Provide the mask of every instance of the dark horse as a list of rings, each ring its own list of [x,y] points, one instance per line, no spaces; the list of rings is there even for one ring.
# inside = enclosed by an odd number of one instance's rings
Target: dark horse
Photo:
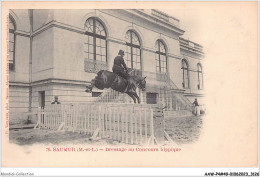
[[[127,83],[126,79],[123,78],[112,72],[104,70],[102,70],[98,72],[96,77],[92,81],[90,86],[86,86],[86,92],[92,92],[92,88],[95,86],[97,88],[102,90],[105,88],[112,88],[112,89],[122,93],[126,93],[127,94],[133,99],[134,103],[136,103],[136,98],[139,104],[140,103],[140,99],[136,92],[136,88],[138,87],[144,91],[145,91],[146,87],[146,83],[145,78],[147,77],[135,76],[130,76],[129,83]]]

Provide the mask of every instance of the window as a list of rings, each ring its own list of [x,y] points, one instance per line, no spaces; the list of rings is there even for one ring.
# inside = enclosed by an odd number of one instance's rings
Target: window
[[[126,55],[126,64],[128,68],[134,69],[141,70],[141,54],[140,45],[141,47],[140,41],[136,33],[130,30],[128,31],[127,32],[125,37],[126,39],[126,48],[127,48],[125,53]]]
[[[166,52],[166,48],[164,44],[163,44],[161,40],[157,40],[156,43],[156,72],[161,73],[166,73],[167,69],[167,63]]]
[[[14,20],[12,16],[10,14],[9,16],[9,68],[10,70],[14,70],[15,58],[15,31],[16,29]]]
[[[197,64],[198,69],[197,73],[198,71],[198,89],[203,89],[203,78],[202,67],[200,63]]]
[[[86,29],[85,36],[84,50],[85,66],[85,71],[92,72],[97,72],[101,70],[102,69],[106,69],[107,65],[106,66],[107,58],[107,46],[106,37],[107,37],[105,28],[99,20],[95,18],[89,18],[85,23],[85,31]]]
[[[157,104],[157,93],[146,93],[146,103],[149,104]]]
[[[189,75],[188,70],[189,72],[188,68],[188,64],[187,61],[183,59],[182,62],[182,68],[181,68],[183,72],[183,84],[182,82],[183,88],[189,88]]]

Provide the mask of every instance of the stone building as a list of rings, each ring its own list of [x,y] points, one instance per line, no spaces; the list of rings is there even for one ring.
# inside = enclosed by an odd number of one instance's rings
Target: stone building
[[[102,95],[103,91],[97,90],[93,93],[88,93],[84,92],[86,86],[95,76],[97,71],[103,69],[112,70],[113,60],[121,48],[126,52],[125,59],[128,67],[134,69],[134,72],[147,76],[147,89],[146,93],[141,93],[142,103],[157,103],[163,94],[167,97],[165,89],[169,83],[168,91],[179,94],[179,98],[186,99],[192,102],[196,97],[201,104],[204,101],[200,99],[203,95],[203,65],[204,55],[202,46],[194,42],[188,40],[181,37],[185,32],[179,25],[180,21],[177,19],[157,10],[110,10],[106,9],[98,10],[21,10],[16,9],[10,10],[9,23],[9,56],[10,115],[11,119],[22,115],[26,115],[27,112],[36,111],[37,107],[50,104],[53,100],[54,96],[58,96],[61,103],[82,103],[95,101],[97,95]],[[169,101],[174,102],[174,97]]]

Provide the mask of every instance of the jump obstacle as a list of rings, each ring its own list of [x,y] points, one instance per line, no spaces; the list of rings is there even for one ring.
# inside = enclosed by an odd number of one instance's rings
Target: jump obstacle
[[[56,105],[49,105],[42,108],[38,108],[38,122],[35,127],[36,128],[54,129],[60,131],[69,131],[87,134],[90,135],[92,140],[96,140],[106,138],[118,141],[127,144],[150,145],[155,143],[160,144],[164,143],[165,138],[170,142],[172,142],[168,134],[164,130],[164,123],[162,111],[157,108],[152,108],[152,106],[145,105],[123,104],[115,104],[94,103],[90,104],[78,104]]]

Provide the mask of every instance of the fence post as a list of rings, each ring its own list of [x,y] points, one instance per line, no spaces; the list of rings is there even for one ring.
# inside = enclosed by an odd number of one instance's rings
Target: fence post
[[[99,136],[101,139],[101,129],[102,131],[101,127],[102,129],[101,124],[101,114],[102,116],[101,107],[99,103],[98,110],[98,122],[99,126],[98,124],[99,128],[98,126],[99,132]]]
[[[137,130],[137,117],[135,113],[134,109],[133,109],[135,121],[135,136],[136,142],[135,140],[136,144],[138,144]]]
[[[142,117],[143,109],[140,109],[139,115],[140,123],[140,144],[143,144],[143,136],[142,123]]]
[[[121,113],[121,141],[124,142],[124,117],[125,113],[122,107],[120,107]]]
[[[47,112],[44,113],[44,110],[42,106],[40,109],[41,121],[43,125],[44,123],[45,128],[47,124],[47,117],[45,113]]]
[[[117,128],[118,132],[117,135],[118,133],[117,138],[118,142],[120,139],[119,140],[120,136],[120,125],[119,121],[120,119],[120,115],[121,111],[119,110],[117,110],[117,122],[118,120],[117,124]]]
[[[147,143],[147,120],[146,115],[147,117],[146,111],[148,110],[145,110],[144,113],[144,122],[145,136],[145,143]]]
[[[41,109],[39,106],[37,109],[37,114],[38,120],[35,126],[34,127],[35,130],[38,126],[40,129],[41,123]]]
[[[164,116],[163,109],[164,105],[163,104],[159,104],[159,107],[155,108],[155,114],[153,120],[154,118],[154,136],[155,136],[157,141],[161,144],[164,144]]]
[[[111,127],[112,123],[112,112],[111,114],[112,111],[110,107],[109,110],[109,135],[110,137],[108,138],[113,139],[112,134],[112,125]]]
[[[128,143],[128,127],[129,113],[129,109],[126,109],[125,118],[125,123],[126,137],[126,141],[124,142]]]
[[[154,110],[150,109],[150,130],[151,134],[150,139],[149,139],[147,144],[149,145],[151,143],[149,143],[150,141],[153,146],[154,144],[154,142],[156,139],[154,135],[154,126],[153,121],[155,120],[153,118],[154,114],[153,116],[153,111]]]
[[[40,127],[42,123],[41,120],[41,107],[38,107],[38,111],[37,109],[38,115],[38,119],[39,127]]]
[[[131,140],[131,144],[133,144],[133,109],[130,109],[130,122],[131,136],[130,134]]]

